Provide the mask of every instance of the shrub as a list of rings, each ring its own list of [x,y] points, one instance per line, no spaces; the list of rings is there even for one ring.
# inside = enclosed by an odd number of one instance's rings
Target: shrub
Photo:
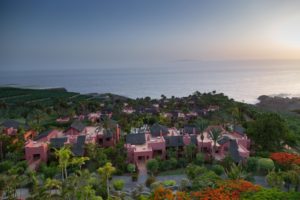
[[[258,161],[258,168],[260,171],[265,173],[273,169],[274,168],[274,164],[273,160],[272,160],[268,158],[260,158]]]
[[[214,188],[216,186],[217,182],[221,180],[221,178],[216,174],[212,171],[207,171],[202,174],[197,176],[196,178],[192,180],[192,184],[191,186],[192,190],[197,191],[197,190],[201,190],[205,188],[210,187]]]
[[[224,173],[224,170],[223,166],[216,164],[212,166],[211,170],[215,172],[216,174],[220,176],[221,175]]]
[[[261,190],[253,192],[247,192],[242,195],[242,199],[247,200],[259,200],[263,199],[270,200],[291,200],[300,199],[300,193],[298,192],[287,192],[281,191],[277,189],[266,189],[262,188]]]
[[[179,158],[178,161],[178,167],[183,168],[187,166],[188,162],[185,158]]]
[[[156,181],[156,178],[152,176],[151,176],[149,177],[148,177],[145,183],[146,186],[148,187],[152,186],[150,185]]]
[[[155,189],[162,186],[162,183],[158,181],[156,182],[155,182],[150,185],[150,189],[152,190],[156,190]]]
[[[54,164],[56,163],[51,163],[48,167],[46,164],[42,163],[39,168],[39,171],[43,174],[45,178],[53,178],[59,171],[58,167],[56,167],[58,166]]]
[[[196,177],[206,172],[208,170],[204,167],[198,166],[199,165],[190,164],[186,167],[186,171],[185,172],[188,178],[191,180],[195,179]]]
[[[188,179],[184,178],[183,180],[182,178],[180,184],[179,189],[180,191],[184,191],[188,190],[188,189],[190,186],[190,181]]]
[[[0,173],[5,172],[12,168],[13,166],[13,162],[11,161],[4,161],[0,163]]]
[[[131,173],[134,173],[136,170],[136,168],[134,164],[128,164],[127,167],[127,171]]]
[[[137,181],[138,179],[138,173],[133,173],[132,176],[132,181]]]
[[[229,170],[234,162],[231,156],[227,156],[222,160],[221,165],[225,168],[223,169]]]
[[[197,153],[196,156],[195,164],[199,165],[203,165],[203,164],[205,160],[205,155],[202,153]]]
[[[159,164],[157,160],[155,159],[152,159],[148,160],[146,164],[146,169],[147,167],[148,172],[150,172],[152,176],[157,173],[157,172],[159,168]]]
[[[176,185],[176,181],[174,180],[167,180],[163,181],[163,184],[165,187],[174,186]]]
[[[115,190],[120,191],[123,189],[124,185],[124,181],[122,180],[114,180],[113,182],[113,186]]]
[[[259,158],[257,157],[250,157],[247,159],[246,168],[248,172],[253,172],[257,171],[258,167],[258,162]]]

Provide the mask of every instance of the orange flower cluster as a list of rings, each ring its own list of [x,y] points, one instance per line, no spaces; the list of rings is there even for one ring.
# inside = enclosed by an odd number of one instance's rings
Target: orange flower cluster
[[[240,194],[244,192],[252,192],[260,190],[260,186],[255,185],[250,182],[243,180],[225,180],[227,181],[222,181],[217,189],[208,188],[201,192],[193,192],[189,195],[188,193],[184,192],[178,192],[175,194],[169,189],[167,189],[163,187],[158,187],[154,192],[154,194],[151,199],[154,200],[200,200],[198,199],[205,200],[236,200],[240,199]]]
[[[270,158],[278,164],[284,167],[288,167],[292,164],[300,164],[300,156],[295,154],[283,152],[279,152],[275,153],[272,153],[270,157]]]
[[[172,191],[172,190],[164,188],[165,187],[159,186],[159,187],[155,189],[153,198],[150,199],[157,200],[171,200],[175,199],[174,195]]]
[[[173,194],[172,190],[164,188],[165,187],[159,186],[161,187],[156,188],[154,192],[154,196],[150,199],[157,200],[191,200],[191,199],[188,194],[189,193],[178,191],[177,190],[176,194]]]
[[[250,182],[243,180],[226,180],[216,189],[208,188],[202,192],[197,192],[191,193],[191,195],[192,199],[211,200],[221,200],[219,199],[226,200],[236,200],[240,199],[240,194],[244,192],[249,192],[258,191],[260,188],[260,186],[255,185]]]

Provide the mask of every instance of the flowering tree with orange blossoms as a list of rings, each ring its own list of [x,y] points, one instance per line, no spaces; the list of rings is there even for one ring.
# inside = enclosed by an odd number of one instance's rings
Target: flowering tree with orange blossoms
[[[150,199],[155,200],[174,200],[175,198],[174,194],[173,194],[172,190],[164,188],[165,187],[160,186],[154,190],[154,194],[153,195]]]
[[[188,194],[188,193],[180,191],[177,191],[176,194],[176,200],[190,200],[191,199]]]
[[[291,167],[292,164],[300,164],[300,156],[295,154],[283,152],[279,152],[275,153],[272,153],[270,157],[273,161],[282,167],[286,169]]]
[[[226,200],[236,200],[240,199],[240,197],[241,193],[246,192],[252,192],[260,190],[260,186],[255,185],[250,182],[243,180],[227,180],[220,183],[218,188],[214,189],[210,188],[208,188],[201,192],[195,192],[191,193],[191,198],[196,200],[197,199],[205,200],[221,200],[219,199]]]

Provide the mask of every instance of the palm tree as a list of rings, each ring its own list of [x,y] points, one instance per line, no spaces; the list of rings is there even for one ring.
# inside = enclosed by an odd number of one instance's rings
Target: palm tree
[[[65,177],[66,179],[67,177],[67,168],[71,162],[71,157],[72,153],[70,149],[66,147],[62,147],[62,148],[58,150],[56,148],[55,150],[55,154],[56,156],[59,160],[59,166],[61,170],[62,178],[63,181]]]
[[[50,189],[50,196],[54,195],[52,193],[53,190],[56,190],[61,191],[62,187],[62,182],[56,179],[52,179],[48,178],[45,183],[44,187],[49,191]]]
[[[116,171],[115,166],[114,168],[110,162],[109,162],[104,165],[104,166],[99,168],[98,171],[99,175],[102,177],[103,181],[103,182],[106,186],[107,192],[107,196],[108,198],[106,199],[109,199],[109,180],[112,174]]]
[[[203,144],[204,136],[204,132],[208,126],[209,125],[208,121],[204,120],[200,120],[196,121],[196,126],[200,132],[201,136],[200,134],[201,144],[201,153],[203,150]]]
[[[222,135],[221,134],[222,132],[220,128],[213,128],[209,131],[209,135],[212,140],[213,140],[214,144],[213,149],[213,153],[215,153],[217,141],[220,139],[221,139]]]
[[[86,164],[84,163],[90,159],[89,157],[74,157],[71,162],[72,165],[78,165],[80,170],[81,170],[82,166],[82,165]]]

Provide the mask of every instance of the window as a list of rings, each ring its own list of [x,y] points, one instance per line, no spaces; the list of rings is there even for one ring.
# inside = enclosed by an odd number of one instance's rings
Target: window
[[[33,160],[39,160],[40,158],[40,154],[33,154]]]

